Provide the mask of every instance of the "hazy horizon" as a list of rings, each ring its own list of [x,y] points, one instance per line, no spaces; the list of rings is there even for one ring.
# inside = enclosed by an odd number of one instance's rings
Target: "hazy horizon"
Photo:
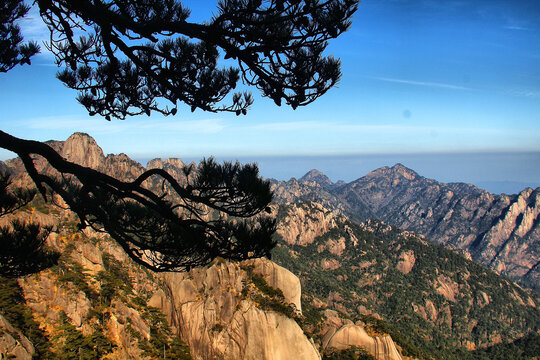
[[[385,166],[390,167],[400,163],[416,172],[421,176],[445,183],[456,182],[462,182],[471,184],[495,194],[505,193],[512,194],[518,193],[527,187],[535,188],[540,186],[540,151],[534,152],[478,152],[387,154],[359,154],[313,155],[308,156],[298,155],[264,156],[265,155],[213,156],[219,161],[240,161],[241,163],[256,162],[263,177],[286,181],[292,178],[299,179],[309,171],[313,169],[319,170],[331,179],[334,183],[340,180],[348,183],[364,176],[372,171]],[[148,161],[157,158],[165,159],[170,158],[180,158],[184,163],[197,162],[213,155],[201,156],[184,156],[170,153],[142,156],[138,154],[126,153],[130,158],[146,167]],[[5,151],[0,153],[0,162],[14,158],[16,154]],[[97,141],[105,154],[120,154],[103,146]],[[66,139],[53,139],[62,141]]]
[[[42,53],[33,58],[31,66],[19,66],[0,76],[0,129],[16,136],[34,140],[65,139],[76,131],[87,132],[109,153],[125,153],[136,159],[145,159],[150,154],[196,159],[213,155],[221,159],[241,158],[251,161],[259,159],[262,175],[280,178],[299,177],[312,167],[327,172],[331,179],[353,180],[378,167],[401,162],[424,176],[441,181],[462,181],[502,189],[501,183],[536,184],[539,180],[540,157],[526,154],[540,154],[540,2],[532,0],[513,2],[498,0],[459,1],[391,0],[363,0],[355,15],[350,30],[331,42],[326,53],[342,60],[342,78],[338,85],[311,105],[294,110],[285,106],[277,107],[271,99],[262,98],[258,90],[251,88],[256,102],[246,116],[223,113],[192,112],[185,106],[180,106],[177,116],[165,117],[158,114],[131,117],[125,121],[107,121],[100,116],[90,117],[76,99],[77,93],[67,88],[55,78],[56,68],[53,57],[42,44]],[[48,40],[49,34],[35,6],[26,19],[19,22],[26,40]],[[189,21],[207,21],[215,11],[216,0],[188,0],[183,3],[193,11]],[[0,150],[0,160],[13,156]],[[343,172],[340,167],[352,170]]]
[[[261,175],[267,178],[286,181],[292,178],[298,179],[314,168],[321,171],[335,183],[340,180],[350,182],[364,176],[370,172],[384,166],[390,167],[396,164],[400,163],[416,172],[421,176],[439,181],[444,183],[459,182],[469,183],[493,193],[498,194],[502,193],[513,194],[518,193],[528,187],[535,188],[540,186],[540,167],[531,165],[540,163],[540,152],[531,152],[527,153],[474,153],[398,154],[356,154],[321,156],[266,156],[215,157],[220,161],[257,162]],[[192,157],[170,156],[177,157],[187,163],[192,161],[199,162],[201,158]],[[145,166],[147,162],[155,157],[134,159]],[[441,162],[447,165],[441,167]]]

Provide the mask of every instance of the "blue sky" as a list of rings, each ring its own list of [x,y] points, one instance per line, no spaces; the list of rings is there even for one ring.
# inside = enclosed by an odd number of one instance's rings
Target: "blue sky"
[[[0,76],[0,128],[14,135],[35,140],[64,139],[77,130],[93,135],[106,153],[125,153],[137,159],[174,156],[184,158],[199,158],[212,155],[220,157],[253,160],[267,159],[292,156],[326,159],[388,155],[376,166],[393,165],[385,162],[403,159],[405,165],[412,155],[454,154],[466,162],[469,157],[462,154],[491,154],[492,161],[483,173],[471,178],[469,164],[444,175],[444,164],[433,174],[443,181],[490,181],[496,173],[508,172],[502,180],[533,184],[540,179],[540,152],[540,2],[536,0],[491,1],[477,0],[448,1],[430,0],[363,0],[354,18],[352,28],[329,46],[328,53],[341,58],[343,75],[340,84],[315,103],[296,110],[276,106],[253,90],[256,102],[247,116],[180,111],[176,117],[150,116],[110,122],[97,118],[90,118],[75,100],[76,93],[64,87],[54,76],[56,71],[50,54],[45,52],[34,59],[32,66],[20,67]],[[217,1],[184,1],[192,10],[192,21],[209,19]],[[43,40],[47,35],[35,12],[21,24],[28,38]],[[509,164],[522,164],[521,169],[510,169],[498,164],[499,153],[513,157]],[[287,165],[281,177],[302,176],[299,165]],[[423,174],[436,167],[415,163],[415,170]],[[366,173],[354,168],[351,163],[349,180]],[[0,151],[0,160],[12,157],[10,153]],[[284,162],[276,161],[272,168],[277,170]]]

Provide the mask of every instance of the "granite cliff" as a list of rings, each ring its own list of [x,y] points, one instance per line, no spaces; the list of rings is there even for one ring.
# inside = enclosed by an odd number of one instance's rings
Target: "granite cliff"
[[[378,359],[401,360],[400,355],[390,337],[381,335],[349,336],[350,323],[330,321],[324,327],[324,333],[330,340],[322,347],[314,342],[304,329],[300,280],[288,270],[266,259],[256,259],[237,263],[220,260],[207,267],[194,269],[187,273],[154,274],[133,263],[116,243],[106,235],[88,230],[81,232],[76,229],[76,218],[71,212],[39,203],[34,203],[14,217],[56,225],[56,230],[49,237],[48,244],[62,253],[59,264],[52,268],[17,281],[3,279],[0,288],[2,307],[0,314],[0,354],[14,356],[19,359],[68,357],[123,359],[150,359],[163,354],[178,359],[251,359],[284,360],[293,358],[311,360],[321,359],[321,351],[327,348],[345,349],[352,346],[364,346]],[[3,311],[11,308],[9,302],[17,297],[18,291],[24,300],[14,306],[24,306],[27,324],[3,317],[14,315]],[[359,325],[355,332],[363,331]]]

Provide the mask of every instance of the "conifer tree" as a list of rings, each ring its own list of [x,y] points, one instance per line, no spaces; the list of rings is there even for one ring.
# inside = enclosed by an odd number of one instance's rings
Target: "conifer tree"
[[[270,98],[279,106],[283,104],[296,108],[310,104],[336,84],[341,76],[339,60],[323,54],[329,42],[348,29],[358,4],[358,0],[219,0],[214,17],[203,23],[190,22],[190,11],[178,0],[35,0],[42,18],[52,33],[47,46],[61,68],[57,76],[66,86],[79,92],[77,98],[91,116],[98,115],[110,120],[156,112],[166,115],[179,116],[179,104],[185,104],[191,111],[226,112],[244,116],[254,102],[249,92],[234,92],[239,82],[259,90],[263,96]],[[217,164],[213,159],[205,160],[195,169],[185,167],[185,179],[175,179],[161,169],[148,170],[132,182],[123,181],[91,169],[67,161],[46,144],[17,138],[0,131],[0,146],[18,154],[41,195],[47,199],[58,193],[79,217],[81,229],[87,226],[108,232],[133,260],[155,271],[187,270],[193,266],[205,265],[218,256],[235,260],[267,256],[275,245],[272,235],[275,229],[275,221],[264,214],[272,198],[269,182],[259,177],[257,165],[232,163]],[[4,5],[7,16],[1,16],[1,31],[14,33],[10,40],[0,42],[0,69],[5,72],[19,64],[28,64],[37,50],[35,43],[23,44],[15,22],[28,11],[21,1],[10,1]],[[44,157],[57,174],[37,170],[33,159],[35,155]],[[161,190],[150,189],[148,183],[161,181]]]

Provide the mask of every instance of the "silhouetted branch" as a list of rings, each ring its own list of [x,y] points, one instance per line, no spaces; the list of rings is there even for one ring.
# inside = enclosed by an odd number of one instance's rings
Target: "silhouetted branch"
[[[17,65],[30,64],[30,58],[39,52],[40,49],[37,43],[34,42],[22,43],[23,39],[20,33],[20,27],[15,23],[24,17],[29,10],[29,7],[19,0],[3,0],[0,6],[0,72],[7,72]]]
[[[20,277],[36,273],[52,266],[56,264],[59,257],[59,253],[46,248],[45,243],[51,229],[50,227],[42,227],[37,224],[30,224],[17,220],[13,220],[10,226],[0,227],[0,275],[6,277]]]
[[[323,56],[328,42],[348,29],[359,0],[220,0],[216,14],[210,21],[200,24],[188,22],[189,12],[178,0],[36,0],[41,16],[51,31],[48,47],[54,54],[58,65],[67,67],[56,75],[68,87],[79,91],[78,101],[93,115],[100,114],[108,120],[157,111],[165,115],[176,115],[178,103],[184,103],[192,110],[245,114],[254,101],[250,93],[232,93],[240,79],[246,84],[256,87],[279,106],[284,102],[294,108],[311,103],[337,83],[340,77],[340,60]],[[272,196],[268,182],[260,179],[256,165],[218,164],[212,159],[202,161],[194,176],[189,176],[191,169],[185,168],[185,181],[181,182],[160,169],[149,170],[133,182],[126,182],[65,160],[49,146],[38,142],[19,139],[0,131],[0,146],[18,154],[38,190],[46,200],[57,193],[80,218],[81,226],[107,231],[134,260],[156,271],[188,269],[192,266],[207,264],[217,256],[238,260],[269,255],[275,244],[271,238],[276,221],[258,216],[268,206]],[[8,37],[0,37],[0,66],[6,71],[19,63],[26,63],[37,50],[35,44],[19,45],[22,40],[15,22],[29,10],[22,1],[7,0],[0,18],[0,31],[7,31]],[[57,174],[38,171],[32,158],[36,156],[44,157]],[[221,55],[236,65],[223,68],[217,67]],[[160,183],[162,189],[154,190],[149,184]],[[221,104],[230,97],[229,105]]]
[[[348,29],[358,4],[358,0],[325,0],[283,1],[231,0],[219,1],[217,13],[207,24],[188,23],[189,11],[175,0],[152,0],[143,2],[132,0],[87,0],[83,1],[55,0],[38,0],[42,17],[52,31],[49,49],[55,54],[57,63],[67,67],[57,75],[67,86],[80,91],[79,100],[91,114],[124,119],[127,115],[150,114],[152,110],[165,114],[176,114],[178,102],[186,103],[193,111],[198,108],[212,112],[226,111],[244,115],[254,100],[249,93],[234,93],[231,105],[219,105],[236,86],[240,78],[247,84],[258,88],[280,106],[283,101],[294,108],[309,104],[325,93],[338,82],[341,74],[339,60],[322,55],[329,41]],[[234,59],[238,67],[217,68],[221,48],[225,59]],[[168,100],[172,105],[170,109],[159,104],[159,98]],[[84,31],[87,35],[76,38],[76,30]]]
[[[275,220],[264,217],[253,218],[266,209],[272,197],[268,181],[259,178],[257,166],[226,163],[220,166],[212,159],[202,161],[196,174],[190,174],[191,168],[185,168],[185,183],[181,184],[163,169],[150,169],[131,182],[124,182],[92,169],[65,160],[48,145],[34,141],[20,139],[0,131],[0,146],[16,153],[21,157],[28,173],[45,199],[55,193],[61,196],[68,205],[79,217],[82,229],[86,226],[109,233],[123,248],[133,260],[155,271],[185,270],[195,266],[206,265],[218,256],[229,259],[239,260],[270,255],[270,250],[276,245],[271,236],[275,230]],[[36,155],[44,157],[52,167],[61,173],[62,177],[38,172],[31,157]],[[153,191],[147,182],[151,178],[158,179],[166,191]]]

